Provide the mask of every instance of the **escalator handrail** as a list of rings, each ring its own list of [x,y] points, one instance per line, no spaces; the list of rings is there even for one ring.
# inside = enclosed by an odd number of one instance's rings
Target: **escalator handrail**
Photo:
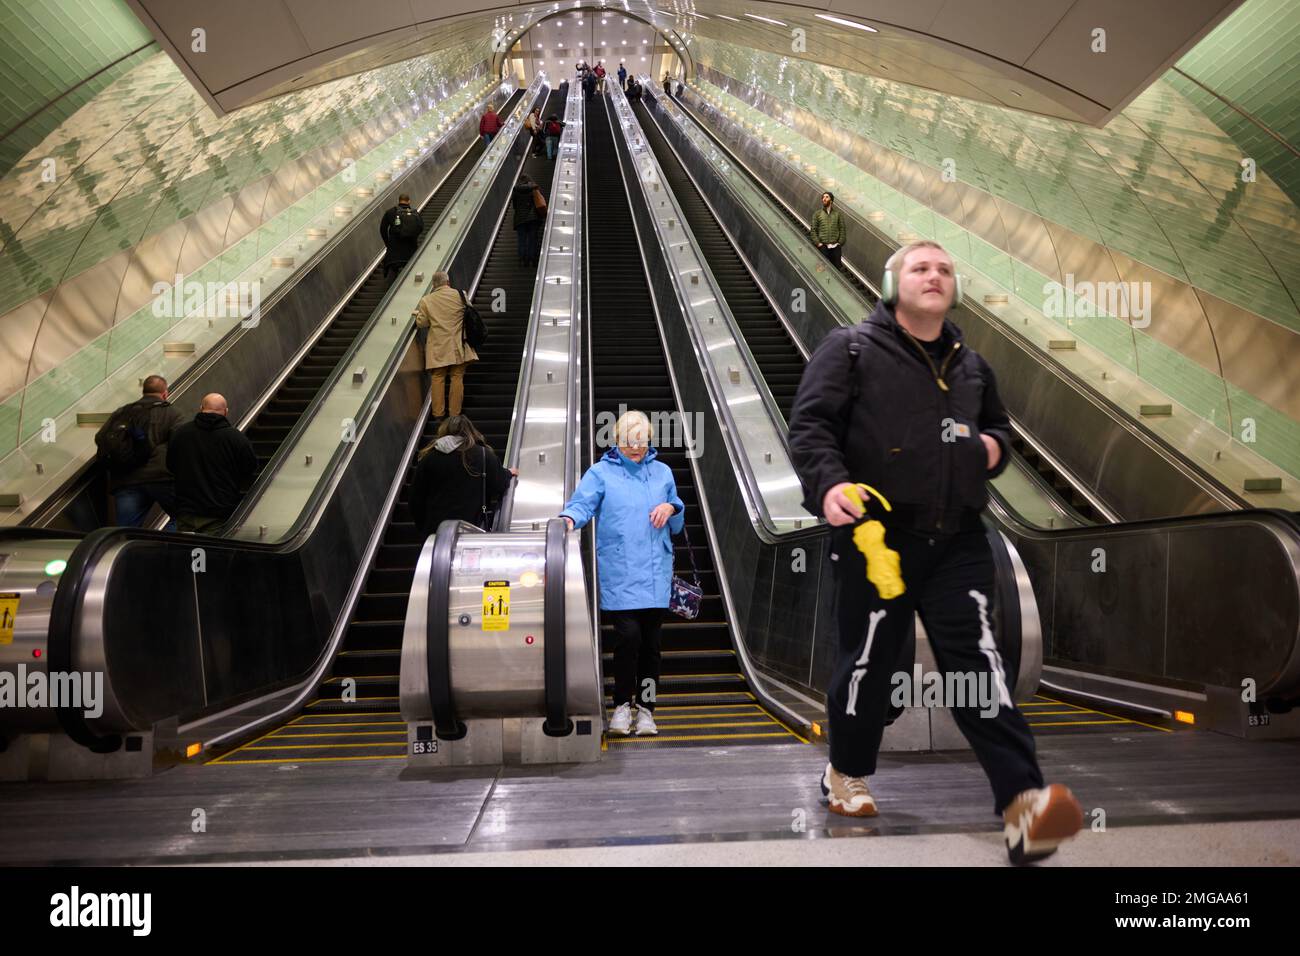
[[[436,533],[428,583],[428,611],[426,619],[426,670],[429,695],[437,738],[444,740],[459,740],[465,736],[468,728],[456,716],[450,664],[450,609],[451,579],[458,537],[462,530],[482,530],[452,518],[441,523]]]
[[[547,271],[546,267],[557,213],[548,209],[541,243],[542,257],[535,279],[530,315],[523,350],[524,359],[512,413],[510,434],[505,455],[507,468],[518,467],[522,456],[522,434],[531,397],[537,338],[542,320],[541,315]],[[579,234],[585,236],[582,213],[576,208],[571,215],[575,224],[570,282],[570,325],[568,367],[570,371],[566,399],[568,432],[564,438],[563,500],[567,501],[576,484],[572,429],[576,428],[576,355],[581,336],[581,308],[583,256],[578,252]],[[584,111],[584,101],[579,84],[572,84],[565,105],[565,128],[559,147],[577,142],[584,127],[582,122],[575,123],[568,117],[571,106]],[[502,501],[495,527],[502,530],[509,530],[513,511],[516,485],[513,481]],[[557,153],[552,180],[551,200],[554,200],[554,184],[559,175],[563,153]],[[578,148],[578,163],[584,163],[584,151]]]
[[[662,132],[662,125],[655,112],[662,112],[678,125],[685,128],[686,124],[678,116],[686,111],[669,96],[665,99],[676,108],[671,111],[661,104],[662,91],[650,93],[648,99],[655,107],[655,111],[647,108],[647,112],[660,128],[668,148],[678,157],[684,172],[700,194],[710,212],[730,241],[730,231],[714,211],[705,191],[701,189],[693,174],[680,159],[679,152]],[[725,181],[719,180],[731,193],[740,205],[750,210],[750,216],[745,224],[746,228],[761,233],[774,248],[784,249],[785,244],[759,216],[755,215],[749,203]],[[787,258],[793,269],[804,281],[804,287],[824,304],[827,312],[839,316],[842,312],[822,292],[819,279],[809,274],[803,264]],[[827,269],[827,275],[856,299],[861,299],[860,293],[839,270]],[[806,362],[817,343],[806,343],[789,328],[788,324],[782,321],[798,349],[805,354]],[[727,155],[734,164],[744,169],[747,177],[761,190],[767,189],[727,150]],[[845,324],[857,324],[851,317],[842,316],[841,321]],[[696,123],[694,127],[708,139],[710,135]],[[872,304],[863,300],[868,315]],[[642,102],[644,106],[647,98],[643,95]]]
[[[353,356],[364,346],[369,335],[389,309],[392,298],[398,294],[415,268],[418,257],[462,192],[470,188],[471,177],[467,175],[433,227],[429,229],[419,249],[385,292],[383,297],[335,367],[330,372],[307,407],[294,424],[241,502],[237,510],[220,532],[226,534],[242,526],[253,508],[280,474],[289,458],[297,449],[297,441],[309,427],[342,378],[351,372]],[[416,333],[415,323],[407,316],[402,319],[409,327],[392,349],[385,364],[373,379],[365,401],[360,407],[369,411],[373,410],[375,396],[382,393],[395,369],[404,358]],[[299,533],[318,505],[324,489],[329,483],[324,477],[333,473],[353,442],[339,442],[321,473],[323,477],[283,538],[290,541]],[[468,232],[468,224],[445,255],[447,261],[453,261]],[[356,422],[356,430],[359,435],[368,416]],[[461,123],[469,123],[474,117],[468,113]],[[528,105],[527,92],[519,106]],[[513,115],[506,125],[518,119]],[[473,217],[466,218],[467,225]]]
[[[668,269],[673,294],[681,311],[696,360],[706,381],[715,414],[723,424],[723,437],[743,488],[746,509],[755,528],[766,543],[775,543],[779,532],[771,518],[755,475],[747,465],[743,451],[735,445],[740,432],[727,402],[719,399],[725,392],[705,352],[696,325],[684,307],[690,300],[675,269]],[[710,271],[708,276],[719,306],[718,311],[727,318],[738,350],[750,370],[758,392],[774,423],[784,421],[748,347],[720,293]],[[606,107],[615,113],[609,120],[617,160],[630,198],[634,182],[639,190],[643,181],[634,165],[630,144],[615,129],[619,119],[612,103]],[[671,262],[663,241],[656,230],[651,229],[652,234],[643,241],[654,241],[665,262]],[[781,428],[776,428],[777,437],[788,457],[788,437]],[[646,256],[640,228],[636,230],[643,264]],[[643,190],[638,195],[642,208],[648,208],[648,198]],[[697,258],[704,270],[708,270],[707,262],[697,248]],[[665,198],[672,199],[661,172],[660,180],[668,194]],[[678,208],[677,217],[685,231],[686,225]],[[657,300],[652,286],[650,291],[658,313]],[[616,86],[614,96],[615,101],[622,95]],[[648,158],[659,167],[651,152]],[[796,535],[807,529],[799,529],[792,533]],[[630,176],[624,165],[632,167]],[[630,114],[632,107],[624,101]],[[779,540],[788,540],[784,533]],[[633,211],[634,226],[637,217]]]
[[[566,736],[573,731],[573,723],[566,714],[567,692],[567,624],[566,601],[567,527],[564,518],[555,517],[547,521],[545,543],[544,612],[543,629],[544,653],[544,695],[546,718],[543,729],[546,735],[554,737]]]
[[[137,536],[153,536],[158,532],[142,532],[132,529],[104,528],[88,533],[72,551],[53,597],[50,612],[46,646],[47,666],[50,673],[74,673],[73,649],[78,613],[82,603],[82,596],[88,588],[102,556],[117,543]],[[117,734],[99,735],[89,728],[83,710],[73,706],[73,701],[56,699],[54,709],[60,727],[72,741],[98,754],[115,752],[122,747],[122,736]]]

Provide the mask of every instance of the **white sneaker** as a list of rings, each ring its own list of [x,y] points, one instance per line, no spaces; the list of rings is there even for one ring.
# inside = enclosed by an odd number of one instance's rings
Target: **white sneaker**
[[[624,703],[616,708],[609,724],[609,733],[625,736],[630,734],[632,717],[630,704]]]
[[[878,811],[875,801],[869,790],[866,777],[849,777],[840,773],[828,763],[821,782],[821,788],[831,810],[842,815],[855,817],[876,816]]]
[[[658,731],[651,711],[647,708],[640,708],[638,712],[636,723],[636,736],[646,736],[657,735]]]

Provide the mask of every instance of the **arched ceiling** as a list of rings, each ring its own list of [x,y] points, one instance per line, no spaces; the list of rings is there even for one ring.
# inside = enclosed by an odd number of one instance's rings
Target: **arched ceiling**
[[[671,40],[681,39],[687,52],[695,35],[816,62],[986,102],[1097,125],[1104,124],[1244,0],[811,0],[799,4],[758,0],[567,0],[547,3],[494,0],[226,0],[126,0],[218,114],[264,99],[453,45],[482,43],[486,59],[509,48],[530,26],[560,11],[579,9],[625,11],[651,23]],[[205,50],[194,50],[194,30],[204,30]],[[1104,31],[1105,51],[1097,51],[1097,30]]]

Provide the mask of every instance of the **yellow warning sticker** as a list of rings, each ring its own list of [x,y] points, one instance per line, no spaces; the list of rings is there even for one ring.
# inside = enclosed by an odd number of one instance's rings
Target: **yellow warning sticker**
[[[20,597],[18,593],[9,592],[0,594],[0,644],[11,644],[14,637],[14,630]]]
[[[485,581],[483,588],[483,612],[482,631],[503,631],[509,629],[510,605],[510,585],[508,581]]]

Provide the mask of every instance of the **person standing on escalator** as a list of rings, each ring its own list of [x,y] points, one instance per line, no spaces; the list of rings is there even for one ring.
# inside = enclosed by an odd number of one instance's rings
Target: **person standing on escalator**
[[[501,127],[501,121],[493,105],[489,104],[480,120],[479,132],[485,147],[489,146]]]
[[[829,523],[839,647],[827,694],[830,752],[821,787],[833,812],[850,816],[875,816],[878,810],[866,780],[874,773],[899,657],[914,615],[919,613],[946,687],[976,688],[945,701],[991,783],[1010,858],[1015,864],[1042,859],[1081,828],[1081,806],[1065,785],[1045,786],[1029,727],[1012,700],[993,630],[994,560],[980,516],[987,502],[986,482],[1006,467],[1010,428],[989,363],[964,344],[960,329],[945,317],[962,294],[951,257],[939,244],[926,240],[904,246],[887,261],[880,303],[863,325],[834,330],[823,339],[803,373],[788,426],[791,459],[805,493],[804,507]]]
[[[466,415],[452,414],[441,423],[434,440],[419,452],[409,498],[411,514],[421,543],[436,531],[444,520],[462,520],[488,531],[490,514],[518,473],[517,469],[505,469],[484,437]]]
[[[479,360],[476,352],[464,339],[464,316],[468,300],[465,293],[451,286],[448,273],[440,271],[433,274],[431,291],[420,299],[414,316],[417,328],[428,330],[424,348],[425,366],[431,380],[431,416],[439,420],[449,408],[451,417],[459,415],[462,409],[464,388],[463,381],[469,363]],[[448,397],[446,391],[448,379],[450,383]]]
[[[539,263],[541,230],[546,212],[547,204],[539,186],[526,174],[522,174],[512,192],[512,221],[517,237],[517,248],[520,266],[536,268]]]
[[[834,205],[834,194],[826,190],[821,197],[822,206],[815,214],[810,230],[810,236],[822,253],[837,269],[841,267],[843,248],[846,237],[845,224],[841,213]]]
[[[672,534],[680,533],[685,525],[684,504],[678,494],[671,468],[658,460],[650,421],[643,412],[629,410],[614,423],[615,445],[587,470],[561,514],[572,531],[597,518],[596,551],[601,617],[614,626],[614,711],[609,724],[609,733],[627,736],[632,730],[632,709],[639,704],[635,732],[639,737],[658,733],[653,717],[660,675],[662,614],[669,605],[673,567]]]
[[[399,274],[418,250],[420,236],[424,228],[421,214],[410,205],[410,196],[404,193],[399,196],[398,205],[387,211],[381,220],[379,231],[387,251],[383,261],[383,277]]]

